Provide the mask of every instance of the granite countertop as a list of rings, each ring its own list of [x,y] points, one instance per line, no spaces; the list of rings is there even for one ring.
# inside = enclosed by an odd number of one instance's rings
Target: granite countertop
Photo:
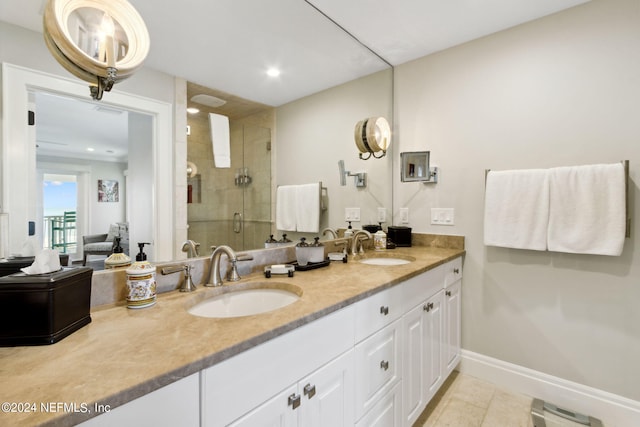
[[[333,262],[327,267],[306,271],[296,271],[294,277],[275,275],[267,280],[263,274],[253,274],[233,283],[225,282],[224,289],[199,287],[194,293],[171,292],[160,294],[156,305],[143,309],[133,310],[119,304],[92,310],[92,322],[54,345],[27,347],[0,348],[0,402],[34,403],[39,407],[41,402],[64,402],[93,408],[95,404],[108,405],[113,408],[208,367],[248,349],[462,255],[464,249],[415,247],[395,249],[391,254],[411,256],[416,260],[406,265],[388,266],[365,265],[351,260],[347,263]],[[247,317],[214,319],[193,316],[186,310],[208,296],[236,287],[250,287],[257,282],[293,284],[302,288],[303,294],[295,303],[275,311]],[[10,413],[0,412],[0,425],[73,425],[94,415],[81,412],[48,413],[39,411],[34,412]]]

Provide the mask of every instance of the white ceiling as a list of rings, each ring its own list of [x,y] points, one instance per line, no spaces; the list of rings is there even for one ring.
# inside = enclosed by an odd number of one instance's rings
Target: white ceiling
[[[397,65],[583,3],[587,0],[257,0],[129,0],[143,17],[151,36],[151,49],[144,66],[266,105],[277,106],[377,71],[392,65]],[[41,33],[43,0],[1,0],[0,5],[0,19]],[[384,60],[379,59],[338,27],[336,23],[357,38]],[[282,74],[276,78],[267,77],[266,70],[271,67],[278,67]]]

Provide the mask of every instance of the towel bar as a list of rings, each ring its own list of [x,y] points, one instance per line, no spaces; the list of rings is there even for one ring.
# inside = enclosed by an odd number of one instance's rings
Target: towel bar
[[[629,160],[622,160],[621,163],[623,164],[625,173],[625,206],[626,218],[625,222],[626,226],[625,235],[626,239],[631,237],[631,219],[629,199]],[[492,169],[485,169],[485,188],[488,174]]]

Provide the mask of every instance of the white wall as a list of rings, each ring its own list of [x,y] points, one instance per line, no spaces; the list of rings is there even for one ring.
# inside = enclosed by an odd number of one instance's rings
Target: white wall
[[[125,218],[126,202],[126,194],[125,177],[124,172],[127,166],[125,163],[103,162],[89,162],[91,170],[89,182],[89,196],[90,220],[88,234],[96,234],[107,233],[109,230],[109,225],[118,222],[123,222],[127,219]],[[98,202],[98,180],[114,180],[118,181],[119,193],[119,202]]]
[[[276,185],[303,184],[320,181],[328,190],[328,211],[323,214],[321,227],[345,227],[344,207],[360,207],[362,222],[353,224],[354,228],[360,228],[376,219],[377,207],[386,207],[389,218],[391,213],[391,155],[380,159],[360,160],[354,138],[354,129],[357,122],[368,117],[383,116],[392,121],[392,70],[386,70],[289,103],[276,109],[275,149],[276,163],[273,173]],[[348,177],[346,186],[341,186],[338,165],[338,160],[345,160],[345,169],[353,172],[368,172],[368,185],[365,189],[355,188],[353,177]],[[295,232],[287,235],[294,236]]]
[[[432,161],[441,167],[441,182],[434,186],[401,183],[394,176],[394,208],[408,207],[414,231],[466,235],[463,313],[463,348],[640,401],[640,308],[640,255],[635,248],[640,220],[638,189],[640,158],[640,4],[637,0],[596,0],[581,6],[399,66],[396,70],[396,138],[402,151],[430,149]],[[627,158],[631,162],[632,237],[627,240],[621,257],[591,256],[492,248],[483,246],[483,198],[485,169],[541,168],[570,165],[616,162]],[[429,225],[430,207],[455,207],[455,227]]]

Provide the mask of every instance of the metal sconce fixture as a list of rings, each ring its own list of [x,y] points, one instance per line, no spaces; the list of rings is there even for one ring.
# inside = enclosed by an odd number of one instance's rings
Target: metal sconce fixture
[[[367,176],[366,172],[352,173],[349,171],[345,171],[344,160],[339,160],[338,165],[339,165],[340,181],[341,186],[346,186],[346,176],[354,177],[354,182],[356,187],[361,188],[366,188],[367,184]]]
[[[91,96],[95,100],[101,100],[104,91],[110,91],[114,84],[128,77],[142,65],[149,51],[149,35],[145,24],[141,17],[131,4],[125,0],[47,0],[44,12],[43,29],[46,45],[56,60],[68,71],[77,77],[90,83]]]
[[[383,117],[372,117],[360,121],[356,124],[354,134],[356,146],[360,152],[358,158],[366,160],[372,157],[377,158],[381,158],[385,156],[391,141],[391,131],[388,121]]]

